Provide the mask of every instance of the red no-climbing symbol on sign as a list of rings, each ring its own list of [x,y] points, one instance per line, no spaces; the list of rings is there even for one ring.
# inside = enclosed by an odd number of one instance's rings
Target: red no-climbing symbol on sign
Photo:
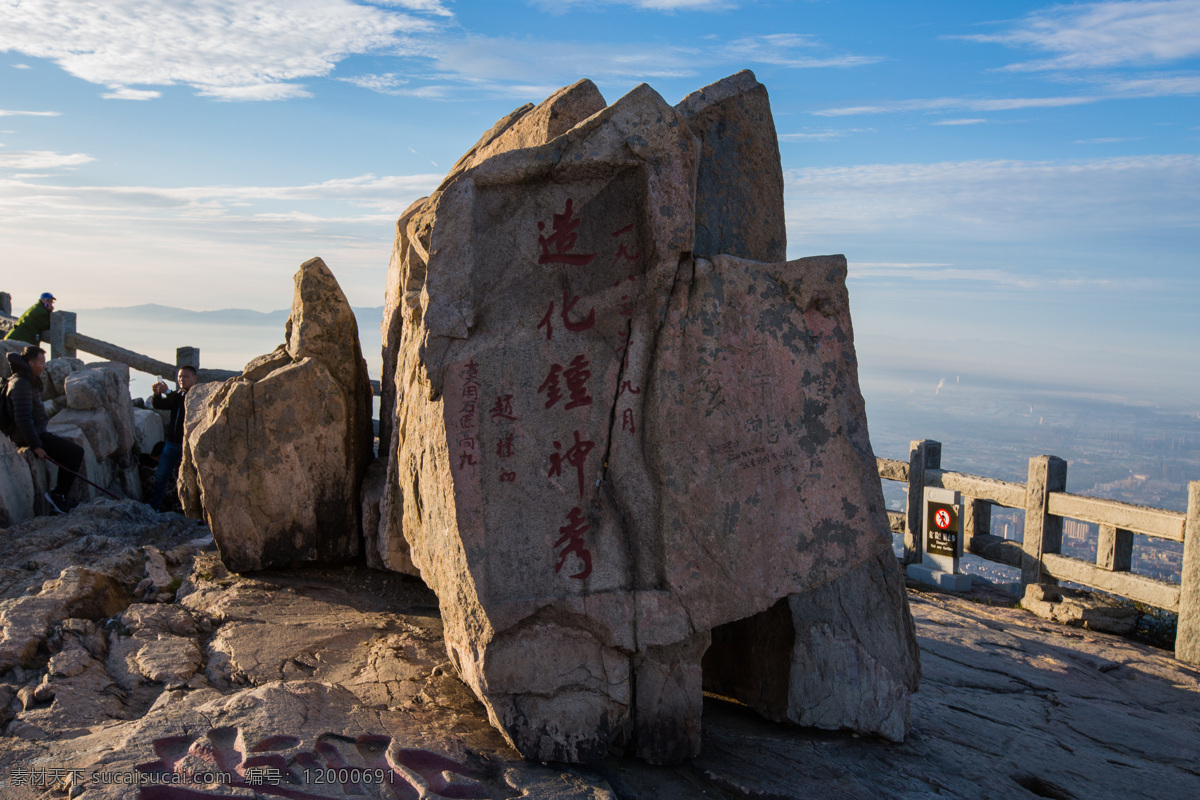
[[[945,509],[937,509],[934,515],[934,521],[937,528],[944,530],[950,527],[951,523],[951,517],[949,512]]]

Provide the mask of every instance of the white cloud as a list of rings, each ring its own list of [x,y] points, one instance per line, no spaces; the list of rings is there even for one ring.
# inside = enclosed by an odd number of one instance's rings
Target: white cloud
[[[412,11],[446,17],[454,16],[439,0],[367,0],[374,5],[401,7]]]
[[[433,23],[412,15],[343,0],[207,0],[201,4],[190,0],[106,0],[104,4],[59,0],[30,0],[22,3],[0,2],[0,27],[5,33],[1,49],[52,60],[73,76],[110,88],[109,97],[130,98],[130,85],[159,86],[182,84],[195,88],[201,95],[231,100],[278,99],[307,95],[298,79],[327,75],[347,55],[384,51],[404,53],[404,36],[431,30]],[[417,0],[388,4],[444,18],[448,13],[440,3]]]
[[[423,41],[435,70],[427,79],[526,98],[543,96],[585,74],[598,82],[661,79],[695,78],[703,69],[726,64],[732,69],[758,63],[795,68],[844,68],[877,61],[877,57],[822,53],[823,45],[814,38],[800,34],[784,33],[725,41],[711,40],[699,46],[641,42],[565,41],[478,36]],[[393,73],[344,79],[384,93],[401,93],[398,79]]]
[[[398,176],[365,176],[286,186],[72,186],[31,175],[0,180],[0,239],[5,242],[6,256],[42,281],[72,286],[74,295],[93,305],[125,305],[138,302],[164,302],[161,285],[163,264],[171,264],[171,290],[190,307],[222,308],[240,302],[267,309],[287,307],[291,291],[290,277],[300,263],[316,254],[326,259],[354,304],[381,305],[395,220],[411,202],[437,188],[441,173]]]
[[[30,65],[22,63],[12,64],[13,69],[27,70],[32,68]]]
[[[397,96],[405,96],[440,99],[447,96],[449,87],[441,85],[429,85],[417,87],[408,86],[412,82],[407,78],[403,78],[392,72],[382,74],[367,74],[356,76],[338,78],[338,80],[345,82],[382,94]]]
[[[1200,216],[1200,155],[1169,155],[1062,161],[989,160],[924,164],[884,164],[793,170],[785,172],[785,198],[791,236],[799,241],[856,239],[861,247],[868,236],[919,238],[929,241],[989,242],[1001,240],[1027,243],[1092,238],[1121,231],[1162,238],[1159,249],[1166,248],[1164,236],[1194,238]]]
[[[854,133],[858,133],[867,131],[872,129],[865,129],[853,128],[855,129],[827,130],[812,132],[803,132],[780,134],[778,136],[779,141],[783,142],[796,141],[830,141],[846,137]]]
[[[1190,74],[1164,75],[1148,74],[1142,76],[1107,80],[1105,84],[1107,91],[1116,97],[1143,97],[1183,96],[1200,94],[1200,75]]]
[[[94,161],[92,157],[82,153],[66,154],[51,151],[17,151],[0,154],[0,169],[24,170],[57,168],[75,166]]]
[[[368,218],[379,212],[396,216],[408,202],[431,191],[442,179],[442,175],[380,176],[367,175],[294,186],[209,186],[185,187],[107,186],[66,186],[25,182],[18,180],[0,180],[0,207],[8,219],[25,216],[64,215],[76,214],[99,217],[109,214],[124,215],[130,212],[153,214],[166,211],[183,215],[198,214],[205,216],[219,215],[231,218],[253,216],[263,203],[315,203],[330,206],[343,202],[348,208],[369,210]],[[42,161],[29,160],[23,168],[38,168],[83,163],[93,159],[81,154],[69,156],[53,153],[0,154],[0,167],[8,156],[44,156]],[[338,219],[348,219],[342,210]]]
[[[1134,77],[1101,76],[1090,81],[1096,88],[1092,94],[1041,97],[1004,98],[973,98],[951,97],[890,101],[874,105],[849,106],[820,109],[812,114],[826,117],[907,112],[972,111],[995,111],[1076,106],[1118,99],[1145,98],[1172,96],[1188,96],[1200,94],[1200,75],[1190,74],[1163,75],[1158,73]]]
[[[535,5],[554,13],[563,13],[571,8],[579,7],[586,8],[596,8],[608,5],[620,5],[631,6],[645,10],[673,12],[678,11],[722,11],[738,7],[739,3],[734,0],[535,0]]]
[[[813,37],[799,34],[774,34],[764,36],[743,38],[732,41],[721,49],[726,57],[735,60],[742,59],[751,61],[795,68],[840,68],[860,66],[879,62],[884,59],[875,56],[841,55],[816,56],[812,55],[799,55],[795,52],[803,48],[814,48],[819,44]]]
[[[995,42],[1018,47],[1027,47],[1053,54],[1052,58],[1016,63],[1005,68],[1011,71],[1067,70],[1160,63],[1200,56],[1200,4],[1192,0],[1143,0],[1132,2],[1106,2],[1057,6],[1026,17],[1017,28],[1000,34],[967,36],[960,38],[983,42]]]
[[[139,90],[126,87],[121,87],[112,91],[102,94],[102,98],[107,99],[138,100],[136,101],[155,99],[161,96],[161,92],[154,90]]]
[[[980,124],[989,122],[984,118],[959,118],[955,119],[948,119],[936,121],[930,124],[938,126],[956,126]]]
[[[1082,105],[1097,102],[1106,98],[1095,96],[1058,96],[1035,98],[990,98],[978,99],[953,97],[911,100],[891,101],[874,105],[852,106],[821,109],[811,113],[817,116],[830,117],[920,111],[953,111],[957,110],[980,111],[996,111]]]
[[[36,111],[8,110],[0,109],[0,117],[15,116],[60,116],[62,112],[50,111]]]
[[[473,36],[467,38],[445,41],[438,46],[434,57],[435,67],[445,77],[453,77],[473,84],[484,83],[490,85],[511,82],[530,84],[541,93],[558,88],[560,82],[574,76],[586,75],[598,80],[617,78],[621,79],[690,77],[696,74],[696,51],[678,46],[649,47],[640,43],[576,42]]]

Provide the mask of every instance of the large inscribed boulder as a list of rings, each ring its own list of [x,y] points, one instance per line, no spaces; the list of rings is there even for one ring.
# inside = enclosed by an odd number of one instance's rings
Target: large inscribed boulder
[[[384,480],[374,552],[388,568],[415,570],[439,596],[449,657],[497,726],[522,754],[538,760],[589,761],[625,746],[651,762],[675,762],[699,752],[702,688],[711,682],[735,697],[750,691],[728,672],[728,643],[747,631],[721,627],[749,619],[789,645],[783,652],[748,652],[742,670],[778,673],[756,708],[777,719],[903,736],[916,653],[866,426],[841,255],[783,261],[782,180],[765,91],[744,72],[674,109],[645,84],[542,143],[535,135],[480,159],[485,142],[435,194],[406,211],[398,228],[385,311],[385,394],[391,394]],[[838,703],[812,714],[810,670],[861,663],[860,679],[842,676]],[[707,162],[710,173],[754,184],[729,187],[723,199],[696,187]],[[837,611],[847,586],[861,595],[853,613]],[[762,220],[720,218],[755,214],[756,197],[769,204]],[[537,109],[498,122],[514,129]],[[865,691],[877,700],[856,705],[848,697]],[[756,142],[755,128],[770,131],[770,142]],[[709,229],[699,258],[701,221]]]
[[[240,376],[188,399],[180,493],[190,514],[202,509],[227,567],[236,571],[252,571],[299,561],[341,561],[357,555],[359,547],[359,488],[372,452],[371,391],[352,310],[331,272],[319,258],[306,262],[295,275],[295,292],[283,346],[250,362]]]

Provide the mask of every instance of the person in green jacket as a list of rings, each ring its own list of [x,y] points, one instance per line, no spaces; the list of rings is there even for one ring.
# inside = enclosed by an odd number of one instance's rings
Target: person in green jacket
[[[51,313],[54,307],[55,298],[50,292],[45,292],[40,295],[40,300],[23,313],[14,326],[3,338],[7,340],[15,340],[33,344],[42,344],[41,335],[50,329],[51,321]]]

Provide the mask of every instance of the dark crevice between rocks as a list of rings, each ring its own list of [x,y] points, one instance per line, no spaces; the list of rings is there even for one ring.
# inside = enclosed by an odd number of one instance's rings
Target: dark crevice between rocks
[[[744,703],[769,719],[780,720],[786,717],[791,660],[795,639],[795,630],[786,596],[764,612],[712,628],[711,642],[702,659],[702,684],[705,692]]]
[[[1052,800],[1075,800],[1075,795],[1058,785],[1034,775],[1027,773],[1019,773],[1011,776],[1012,780],[1026,790],[1040,797],[1048,798]]]

